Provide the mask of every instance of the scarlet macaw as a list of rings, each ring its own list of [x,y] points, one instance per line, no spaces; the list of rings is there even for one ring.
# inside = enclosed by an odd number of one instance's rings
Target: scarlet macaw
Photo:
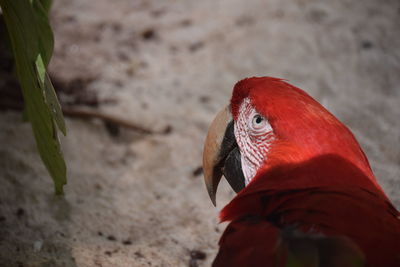
[[[207,189],[214,206],[218,183],[223,175],[238,194],[220,213],[220,221],[230,221],[219,242],[220,248],[212,266],[400,266],[400,215],[380,187],[360,146],[350,130],[308,94],[280,79],[268,77],[252,77],[238,82],[234,87],[230,104],[217,115],[210,127],[204,147],[203,161],[204,175]]]

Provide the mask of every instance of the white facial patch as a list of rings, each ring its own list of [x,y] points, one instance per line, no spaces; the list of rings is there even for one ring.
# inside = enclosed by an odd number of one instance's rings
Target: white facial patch
[[[257,112],[251,103],[249,98],[245,98],[240,105],[238,117],[234,124],[234,133],[241,155],[241,162],[242,168],[245,178],[245,183],[246,187],[253,178],[266,159],[268,151],[275,137],[274,136],[273,130],[267,119]]]

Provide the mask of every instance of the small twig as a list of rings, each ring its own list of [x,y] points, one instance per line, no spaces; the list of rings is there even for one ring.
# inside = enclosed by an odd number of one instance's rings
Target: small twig
[[[94,118],[99,119],[105,122],[129,129],[139,132],[143,134],[166,134],[170,132],[170,127],[168,126],[163,130],[159,131],[155,131],[138,125],[130,121],[122,119],[118,117],[106,114],[91,110],[81,109],[62,107],[62,111],[65,116],[69,117],[85,119],[90,119]],[[23,110],[23,106],[19,104],[2,101],[0,101],[0,108],[4,108],[14,110],[21,111]]]
[[[156,132],[154,131],[135,124],[131,122],[111,115],[97,112],[95,111],[89,110],[77,109],[67,108],[63,107],[62,110],[64,115],[70,117],[80,118],[87,119],[96,118],[108,123],[112,123],[112,124],[137,131],[144,134],[148,134],[163,133],[161,132]]]

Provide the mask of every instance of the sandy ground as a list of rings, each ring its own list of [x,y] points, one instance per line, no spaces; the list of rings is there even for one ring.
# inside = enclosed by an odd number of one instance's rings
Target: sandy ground
[[[208,125],[217,111],[228,101],[233,84],[242,77],[262,75],[281,77],[309,92],[351,128],[364,148],[378,179],[396,206],[400,207],[400,53],[400,2],[395,0],[331,1],[303,0],[282,1],[278,0],[250,1],[235,0],[179,1],[95,0],[55,0],[52,17],[56,39],[56,47],[50,70],[53,76],[65,82],[86,81],[86,89],[97,93],[101,104],[97,110],[124,118],[143,126],[157,130],[172,126],[170,134],[142,135],[124,129],[117,137],[109,135],[101,122],[67,119],[68,136],[61,139],[68,168],[68,184],[65,188],[65,198],[55,198],[52,183],[38,156],[29,124],[22,122],[20,114],[9,111],[0,114],[0,266],[209,266],[216,252],[218,239],[225,225],[218,225],[217,215],[220,208],[234,195],[225,182],[219,189],[217,209],[213,207],[206,192],[202,177],[196,170],[201,164],[202,147]]]

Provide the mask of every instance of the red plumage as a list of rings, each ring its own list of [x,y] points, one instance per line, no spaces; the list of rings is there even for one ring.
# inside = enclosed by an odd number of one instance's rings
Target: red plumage
[[[221,212],[221,221],[231,221],[220,241],[220,250],[213,266],[285,266],[290,246],[300,239],[284,238],[288,228],[307,235],[312,239],[303,239],[315,243],[321,255],[326,255],[322,247],[327,247],[322,238],[343,238],[347,240],[342,247],[351,247],[350,251],[365,257],[366,266],[400,266],[400,224],[399,213],[393,206],[375,179],[366,157],[350,130],[317,102],[301,90],[279,79],[266,77],[245,79],[236,84],[231,101],[232,116],[237,119],[240,103],[247,96],[258,112],[267,118],[273,129],[276,139],[267,154],[267,159],[248,186],[243,189]],[[321,256],[321,260],[329,258],[331,262],[319,266],[352,266],[341,256],[325,258]]]

